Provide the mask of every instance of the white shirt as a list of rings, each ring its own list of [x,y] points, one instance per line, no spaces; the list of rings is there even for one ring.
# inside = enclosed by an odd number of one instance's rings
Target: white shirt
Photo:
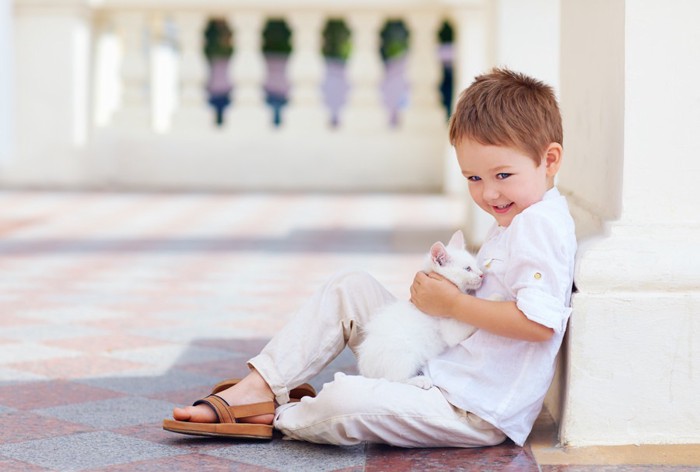
[[[509,227],[493,227],[477,255],[478,263],[485,271],[484,283],[476,292],[476,297],[515,301],[519,309],[530,319],[554,330],[553,338],[544,342],[531,342],[512,339],[496,335],[484,330],[478,330],[469,338],[429,362],[424,371],[443,392],[450,403],[457,407],[475,414],[497,427],[519,445],[523,445],[542,407],[545,395],[553,378],[556,359],[571,311],[570,304],[576,247],[574,224],[564,197],[554,188],[545,193],[542,201],[532,205],[515,217]]]

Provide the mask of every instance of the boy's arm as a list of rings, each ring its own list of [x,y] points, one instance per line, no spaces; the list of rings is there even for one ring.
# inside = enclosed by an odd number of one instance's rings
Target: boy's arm
[[[468,323],[478,328],[506,337],[528,341],[539,342],[548,340],[555,334],[552,329],[529,319],[517,307],[514,301],[495,301],[480,299],[473,296],[464,294],[451,283],[436,273],[427,274],[420,272],[415,276],[411,291],[411,302],[420,310],[427,314],[434,316],[444,316]]]

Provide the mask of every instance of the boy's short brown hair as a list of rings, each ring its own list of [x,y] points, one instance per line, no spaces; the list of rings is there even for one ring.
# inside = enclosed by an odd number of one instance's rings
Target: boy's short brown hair
[[[491,72],[476,77],[474,82],[462,92],[449,122],[449,137],[451,144],[456,146],[462,139],[467,138],[486,145],[495,145],[512,147],[524,152],[539,165],[544,151],[551,142],[563,144],[563,135],[560,110],[552,87],[523,74],[495,67]]]

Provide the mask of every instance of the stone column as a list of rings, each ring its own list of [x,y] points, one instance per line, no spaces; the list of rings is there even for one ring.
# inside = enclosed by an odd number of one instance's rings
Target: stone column
[[[264,101],[263,83],[265,78],[265,65],[262,50],[262,30],[265,18],[261,12],[238,11],[227,17],[233,31],[235,46],[235,51],[230,61],[230,68],[233,86],[232,106],[225,121],[227,129],[236,134],[243,134],[269,128],[272,122],[271,112]]]
[[[282,122],[285,128],[309,130],[316,130],[330,126],[330,114],[323,104],[321,93],[321,87],[324,71],[324,63],[321,49],[322,29],[324,17],[319,13],[308,11],[291,11],[288,20],[292,29],[292,53],[289,59],[288,71],[290,82],[290,96],[288,109],[283,111],[284,117]]]
[[[695,60],[700,49],[700,31],[695,23],[700,16],[700,4],[692,0],[678,1],[670,5],[664,0],[569,0],[562,3],[561,99],[566,133],[565,158],[559,184],[567,192],[574,209],[582,237],[575,280],[580,292],[574,296],[570,326],[564,410],[560,433],[562,443],[575,446],[629,444],[699,443],[698,423],[700,375],[700,221],[697,204],[700,199],[700,142],[696,137],[700,124],[700,61]]]
[[[122,54],[121,74],[122,94],[122,102],[113,119],[115,126],[134,129],[151,129],[150,78],[149,57],[144,40],[148,30],[146,14],[142,12],[119,12],[114,15],[114,20],[117,32],[121,40]]]
[[[90,79],[91,11],[86,0],[67,0],[60,2],[15,0],[13,7],[14,21],[13,27],[14,63],[12,82],[14,89],[13,127],[16,133],[15,158],[3,173],[3,180],[22,184],[77,185],[86,179],[85,151],[90,135],[89,103]]]
[[[174,14],[174,18],[179,33],[180,49],[181,53],[179,74],[180,84],[180,94],[179,105],[173,116],[173,131],[180,131],[210,129],[214,127],[215,115],[213,109],[209,106],[206,88],[207,66],[206,57],[204,53],[205,38],[204,34],[208,18],[204,13],[191,11]]]
[[[410,87],[410,94],[409,105],[405,112],[402,122],[407,130],[413,130],[417,132],[438,132],[445,127],[445,114],[441,104],[439,88],[441,77],[442,67],[438,54],[438,31],[442,18],[438,12],[430,11],[411,11],[406,17],[410,35],[408,71],[408,76]]]
[[[381,101],[380,84],[384,70],[380,54],[380,30],[383,18],[379,12],[358,12],[347,15],[347,21],[351,31],[352,50],[347,65],[349,88],[349,97],[347,105],[341,112],[341,127],[350,130],[375,130],[388,128],[389,119]]]
[[[3,2],[0,6],[0,69],[7,72],[0,75],[0,166],[11,161],[14,155],[14,127],[12,114],[14,107],[14,85],[13,81],[14,69],[14,54],[12,36],[12,10],[10,2]]]

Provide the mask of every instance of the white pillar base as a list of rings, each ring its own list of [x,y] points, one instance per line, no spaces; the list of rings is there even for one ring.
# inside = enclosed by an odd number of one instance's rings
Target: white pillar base
[[[566,407],[561,425],[561,443],[573,446],[682,443],[700,443],[697,413],[700,409],[700,397],[697,393],[700,376],[700,345],[693,334],[700,332],[700,268],[695,262],[700,261],[700,232],[692,228],[667,230],[611,225],[609,236],[589,242],[580,247],[576,282],[580,292],[573,297],[573,312],[569,327],[569,335]]]

